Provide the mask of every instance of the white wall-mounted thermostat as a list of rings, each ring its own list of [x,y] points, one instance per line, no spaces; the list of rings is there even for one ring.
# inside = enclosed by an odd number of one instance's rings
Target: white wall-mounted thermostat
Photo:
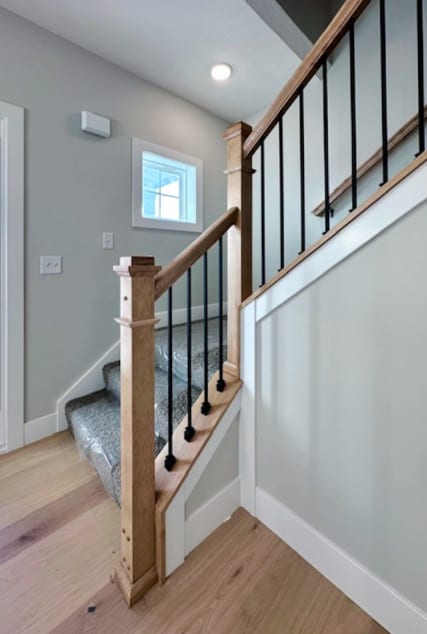
[[[110,119],[87,111],[81,111],[81,125],[82,131],[105,138],[109,138],[111,134],[111,124]]]

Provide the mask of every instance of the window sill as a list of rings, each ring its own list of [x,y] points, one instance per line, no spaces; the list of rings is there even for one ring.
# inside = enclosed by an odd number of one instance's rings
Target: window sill
[[[158,230],[177,231],[195,233],[203,233],[203,227],[201,222],[197,223],[192,223],[177,221],[138,218],[137,220],[133,218],[132,228],[141,229]]]

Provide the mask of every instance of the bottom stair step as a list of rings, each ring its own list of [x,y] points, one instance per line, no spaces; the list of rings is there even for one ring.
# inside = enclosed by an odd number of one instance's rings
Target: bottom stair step
[[[106,489],[116,502],[120,505],[120,402],[114,391],[105,389],[69,402],[66,406],[65,413],[76,442],[81,451],[97,471]],[[155,455],[160,452],[166,441],[168,429],[168,412],[167,373],[157,367],[156,372],[155,426],[156,435],[155,442]],[[187,385],[174,375],[173,380],[173,429],[181,422],[187,411]],[[193,387],[192,392],[192,402],[194,403],[200,393],[200,389]]]

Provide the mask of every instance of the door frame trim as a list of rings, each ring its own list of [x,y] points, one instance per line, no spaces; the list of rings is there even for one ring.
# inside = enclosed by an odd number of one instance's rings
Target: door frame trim
[[[0,453],[12,451],[24,445],[24,108],[0,101],[0,120],[1,158],[0,162],[1,176],[0,205],[1,225],[5,230],[0,232],[0,299],[1,319],[0,323],[1,369],[0,379],[1,401],[0,423],[5,437],[0,429]]]

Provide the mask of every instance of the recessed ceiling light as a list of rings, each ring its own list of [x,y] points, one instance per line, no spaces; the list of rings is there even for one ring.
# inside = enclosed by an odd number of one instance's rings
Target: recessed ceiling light
[[[211,77],[217,81],[223,81],[227,79],[231,76],[232,72],[232,67],[228,64],[224,63],[220,63],[212,66],[211,71]]]

